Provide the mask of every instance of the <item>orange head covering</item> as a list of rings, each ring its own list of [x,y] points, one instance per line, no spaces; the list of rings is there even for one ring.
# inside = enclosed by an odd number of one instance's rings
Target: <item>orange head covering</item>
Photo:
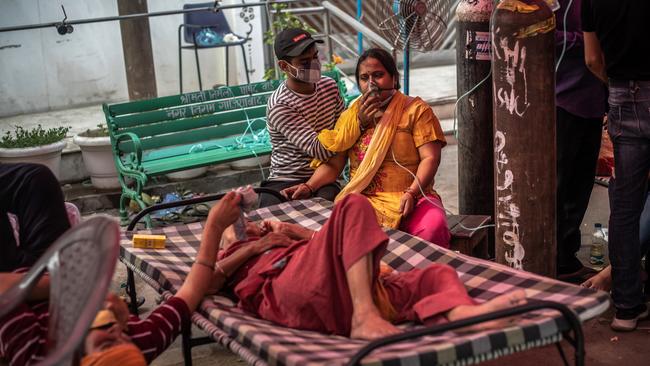
[[[109,348],[103,351],[94,353],[86,356],[81,360],[81,366],[111,366],[115,365],[124,366],[146,366],[147,363],[139,348],[130,343],[124,343]]]

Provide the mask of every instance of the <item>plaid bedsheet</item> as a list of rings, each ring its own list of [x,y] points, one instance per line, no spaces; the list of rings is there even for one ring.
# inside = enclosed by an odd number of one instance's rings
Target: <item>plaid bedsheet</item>
[[[388,230],[390,241],[383,262],[399,271],[425,267],[432,262],[445,263],[455,268],[471,296],[477,299],[486,300],[518,288],[525,289],[529,298],[559,302],[568,305],[585,321],[607,310],[609,299],[607,294],[567,284],[453,252],[430,244],[401,231]],[[264,363],[280,365],[314,364],[318,363],[343,364],[366,342],[347,338],[285,328],[245,314],[226,298],[215,296],[206,299],[193,319],[216,340],[240,353],[250,363]],[[364,364],[429,364],[470,364],[529,348],[559,341],[563,332],[569,328],[559,313],[550,310],[529,313],[519,318],[511,325],[502,329],[460,334],[448,332],[439,336],[429,336],[376,350],[364,360]],[[182,283],[194,259],[201,239],[202,223],[189,224],[144,231],[140,233],[164,233],[167,237],[167,245],[165,250],[134,249],[130,239],[123,234],[121,241],[121,260],[161,291],[175,292]],[[253,220],[270,219],[299,224],[317,230],[331,214],[332,203],[317,199],[290,202],[257,210],[248,216]]]

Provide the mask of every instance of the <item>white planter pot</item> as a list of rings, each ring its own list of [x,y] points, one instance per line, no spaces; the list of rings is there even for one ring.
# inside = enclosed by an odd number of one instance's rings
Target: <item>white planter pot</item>
[[[74,135],[73,142],[78,145],[81,149],[83,161],[86,169],[90,175],[93,186],[99,189],[115,189],[120,187],[117,176],[117,172],[111,148],[110,138],[108,136],[104,137],[86,137],[81,135]]]
[[[41,146],[25,148],[0,148],[0,162],[7,163],[17,163],[21,162],[34,163],[39,163],[45,165],[53,172],[57,179],[59,179],[60,164],[62,151],[66,145],[66,141],[61,141],[50,144]]]
[[[185,180],[195,178],[201,176],[207,172],[207,167],[201,167],[199,168],[190,169],[166,174],[166,175],[170,180],[175,181]]]
[[[256,157],[233,161],[229,163],[231,169],[236,170],[245,170],[259,168],[261,164],[261,167],[266,167],[270,165],[270,155],[266,155],[262,156]]]

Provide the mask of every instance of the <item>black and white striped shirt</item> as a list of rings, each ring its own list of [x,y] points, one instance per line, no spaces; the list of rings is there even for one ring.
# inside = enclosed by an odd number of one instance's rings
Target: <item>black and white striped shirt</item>
[[[315,93],[308,95],[301,95],[291,91],[284,82],[271,96],[267,105],[267,126],[272,146],[270,180],[292,180],[307,179],[313,174],[313,170],[309,166],[312,159],[317,158],[324,161],[328,160],[334,154],[323,147],[317,138],[318,132],[324,129],[332,129],[344,108],[344,104],[335,81],[327,77],[322,77],[316,85]]]

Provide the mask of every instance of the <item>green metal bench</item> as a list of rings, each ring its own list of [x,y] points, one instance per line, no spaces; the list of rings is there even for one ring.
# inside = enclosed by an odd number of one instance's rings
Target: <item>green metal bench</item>
[[[279,79],[269,81],[189,93],[138,101],[103,105],[114,157],[122,190],[120,201],[120,215],[122,223],[126,225],[128,218],[127,208],[129,199],[135,201],[142,209],[147,206],[140,195],[150,178],[169,173],[270,154],[271,147],[266,130],[266,106],[269,96],[280,84]],[[323,73],[337,81],[341,94],[345,96],[345,85],[338,71]],[[151,226],[150,217],[145,217],[147,227]]]

